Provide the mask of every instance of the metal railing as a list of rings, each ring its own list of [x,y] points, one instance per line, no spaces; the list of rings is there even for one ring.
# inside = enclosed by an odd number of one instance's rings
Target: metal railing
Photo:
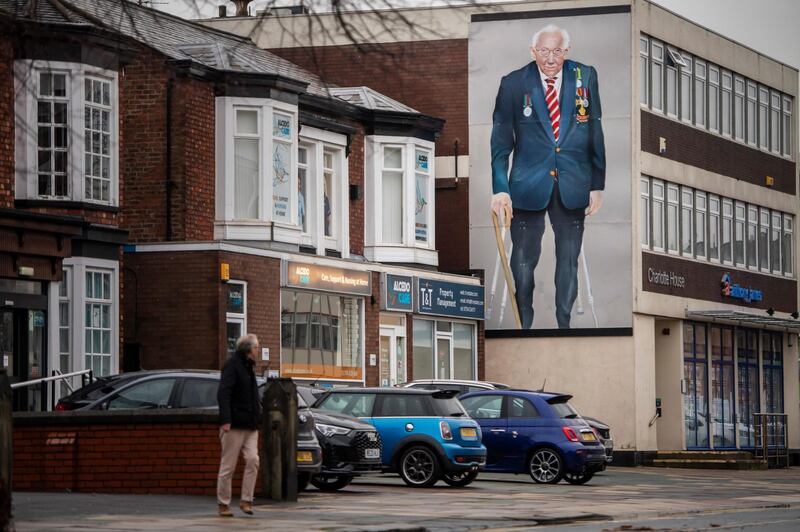
[[[71,393],[74,389],[69,379],[80,375],[81,379],[81,387],[90,384],[94,381],[93,374],[93,370],[88,369],[64,374],[58,370],[54,370],[51,376],[11,384],[11,389],[13,390],[41,384],[50,383],[50,397],[51,395],[50,410],[54,409],[56,400],[56,383],[62,380]],[[47,405],[47,386],[41,386],[41,405]]]
[[[784,413],[754,413],[755,458],[765,462],[771,468],[789,468],[789,455],[787,425],[788,416]]]

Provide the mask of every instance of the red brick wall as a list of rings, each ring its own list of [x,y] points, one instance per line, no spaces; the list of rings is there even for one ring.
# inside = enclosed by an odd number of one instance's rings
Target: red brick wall
[[[34,426],[15,424],[13,435],[13,491],[61,491],[68,490],[80,492],[119,493],[204,494],[215,495],[220,448],[216,415],[209,415],[192,421],[174,421],[167,423],[137,422],[132,415],[129,423],[122,424],[84,423],[68,425],[43,421]],[[234,494],[239,494],[243,465],[241,460],[234,478]]]
[[[142,49],[136,59],[125,67],[124,76],[120,77],[123,95],[121,102],[126,114],[122,129],[127,141],[127,147],[121,154],[120,167],[126,177],[124,185],[125,201],[125,228],[129,229],[131,242],[163,241],[165,232],[166,117],[165,98],[169,74],[162,56],[148,49]]]
[[[0,42],[0,208],[13,208],[14,188],[14,154],[15,150],[14,143],[14,85],[13,62],[13,46],[11,41],[6,35],[2,35]]]
[[[224,352],[220,352],[221,338],[219,261],[217,252],[167,252],[163,253],[126,253],[125,265],[133,273],[128,275],[125,287],[124,308],[126,341],[139,343],[142,369],[171,369],[175,368],[218,369]]]
[[[439,270],[454,273],[469,273],[470,264],[469,259],[469,179],[436,178],[436,246],[439,252]]]
[[[349,200],[349,227],[350,253],[357,255],[364,255],[364,236],[365,232],[364,217],[365,185],[365,169],[364,134],[363,127],[359,126],[359,131],[351,137],[350,149],[348,159],[348,170],[349,184],[359,186],[361,191],[361,200]]]
[[[459,139],[461,154],[468,154],[468,48],[466,39],[390,43],[371,45],[367,51],[353,46],[338,46],[273,49],[271,51],[319,75],[328,82],[342,86],[356,86],[365,85],[412,107],[422,113],[446,119],[444,128],[435,148],[438,156],[454,155],[453,145],[455,138]]]
[[[365,334],[365,348],[364,352],[365,364],[365,386],[379,386],[379,362],[374,366],[370,365],[370,355],[375,354],[379,359],[380,335],[380,280],[381,274],[377,272],[372,272],[372,295],[374,299],[374,303],[368,298],[364,298]]]

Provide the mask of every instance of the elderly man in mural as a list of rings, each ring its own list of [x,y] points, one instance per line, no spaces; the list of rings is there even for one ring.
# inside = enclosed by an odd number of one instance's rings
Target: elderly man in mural
[[[600,210],[605,180],[605,152],[597,74],[593,67],[566,59],[571,49],[568,31],[548,24],[534,35],[530,49],[534,61],[502,78],[496,99],[491,139],[492,191],[491,208],[499,216],[504,216],[506,225],[510,223],[513,248],[510,264],[516,292],[515,296],[523,329],[531,328],[534,315],[533,305],[534,273],[541,254],[541,243],[547,214],[555,235],[555,295],[556,319],[559,328],[569,328],[572,308],[577,295],[577,274],[584,229],[584,219]],[[513,161],[509,174],[509,157],[513,151]]]

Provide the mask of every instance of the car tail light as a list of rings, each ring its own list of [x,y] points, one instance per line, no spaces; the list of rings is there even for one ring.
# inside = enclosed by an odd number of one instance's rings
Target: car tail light
[[[440,429],[441,437],[445,440],[452,440],[453,438],[451,427],[447,421],[441,420],[439,426],[440,424]]]
[[[66,411],[70,410],[70,408],[68,404],[59,402],[55,407],[56,412],[57,411]]]
[[[571,442],[579,442],[580,440],[577,434],[571,427],[567,426],[562,426],[562,430],[567,439]]]
[[[596,436],[598,440],[598,441],[602,441],[603,438],[602,437],[600,433],[596,428],[592,427],[592,430]]]

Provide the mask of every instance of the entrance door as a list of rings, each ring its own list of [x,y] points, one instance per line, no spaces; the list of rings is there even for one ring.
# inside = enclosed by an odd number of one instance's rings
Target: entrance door
[[[452,341],[451,337],[437,335],[436,340],[436,378],[448,380],[453,378],[452,375]]]
[[[0,309],[0,356],[12,383],[28,381],[46,376],[46,362],[45,349],[46,327],[45,312],[41,310],[11,309],[7,307]],[[14,390],[12,401],[14,411],[41,411],[45,408],[46,399],[43,395],[47,388],[39,384]]]
[[[726,448],[735,448],[736,442],[734,383],[733,328],[712,325],[710,339],[712,366],[712,400],[713,444],[715,449]]]
[[[380,345],[379,378],[380,386],[396,386],[394,385],[405,383],[407,379],[406,364],[406,339],[404,333],[404,327],[381,327]]]
[[[684,373],[683,402],[685,425],[686,449],[704,449],[709,448],[709,427],[707,391],[708,374],[706,336],[706,326],[702,324],[685,323],[684,332]]]

